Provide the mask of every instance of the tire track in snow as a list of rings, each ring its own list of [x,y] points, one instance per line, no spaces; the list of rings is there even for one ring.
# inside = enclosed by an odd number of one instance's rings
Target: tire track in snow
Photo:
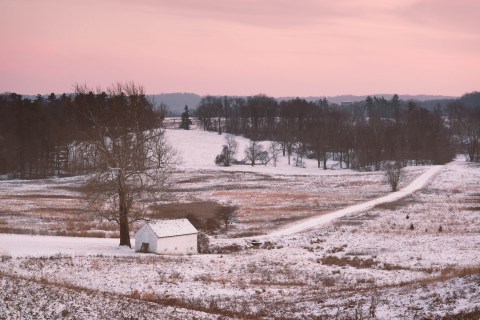
[[[445,167],[442,165],[434,166],[418,177],[407,186],[399,191],[362,203],[354,205],[329,213],[319,216],[298,221],[265,235],[255,237],[239,238],[235,240],[254,240],[252,239],[266,240],[290,235],[328,224],[335,220],[348,215],[369,210],[377,205],[392,202],[403,198],[421,189],[440,171]]]

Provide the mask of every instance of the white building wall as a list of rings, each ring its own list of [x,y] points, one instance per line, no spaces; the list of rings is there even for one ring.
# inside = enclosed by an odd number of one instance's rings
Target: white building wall
[[[135,251],[138,252],[140,251],[142,243],[149,243],[149,246],[148,251],[154,253],[158,252],[157,251],[157,236],[153,231],[148,225],[149,224],[145,224],[144,226],[139,229],[135,235]]]
[[[193,254],[197,254],[197,234],[192,234],[190,235],[184,235],[171,237],[159,238],[157,242],[156,251],[158,254],[179,255]]]

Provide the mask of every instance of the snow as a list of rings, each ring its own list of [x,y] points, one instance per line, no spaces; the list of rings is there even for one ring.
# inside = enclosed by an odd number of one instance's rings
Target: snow
[[[435,174],[436,175],[444,166],[434,166],[414,180],[410,185],[396,192],[391,193],[387,195],[367,202],[352,206],[317,217],[294,223],[279,230],[273,232],[261,238],[269,238],[285,236],[304,231],[312,228],[321,226],[332,222],[333,220],[338,219],[347,215],[369,210],[378,205],[398,200],[407,196],[419,190],[429,182]]]
[[[165,129],[165,133],[167,139],[178,152],[182,159],[180,169],[185,170],[204,170],[227,171],[240,171],[253,172],[265,174],[298,175],[313,175],[317,176],[347,174],[363,174],[352,170],[340,169],[337,162],[333,161],[328,161],[328,168],[331,170],[322,170],[317,167],[317,161],[313,159],[303,159],[305,167],[294,167],[293,155],[289,166],[287,157],[280,157],[275,168],[272,163],[265,165],[236,165],[227,167],[215,165],[215,158],[222,151],[222,147],[225,143],[226,134],[219,135],[218,133],[205,131],[195,130]],[[244,158],[244,151],[248,147],[250,140],[242,136],[235,136],[238,146],[238,151],[235,159],[240,160]],[[269,141],[260,141],[266,151],[268,149]]]
[[[171,219],[167,220],[160,220],[148,222],[148,225],[154,232],[159,238],[176,236],[194,234],[199,233],[196,229],[190,222],[188,219]]]
[[[8,255],[13,257],[28,256],[36,257],[43,256],[50,256],[59,254],[63,254],[79,256],[92,255],[107,255],[115,256],[132,255],[135,251],[127,247],[118,246],[118,239],[102,238],[65,237],[53,236],[18,235],[14,234],[0,234],[0,255]]]
[[[249,248],[248,237],[233,239],[211,238],[211,247],[220,253],[188,256],[163,256],[135,253],[133,249],[118,246],[118,239],[60,237],[0,234],[0,317],[34,319],[67,317],[73,318],[136,317],[155,318],[300,318],[369,318],[373,309],[376,319],[439,318],[469,314],[478,310],[480,297],[480,217],[477,206],[480,165],[458,160],[444,166],[410,167],[405,170],[407,177],[398,192],[390,193],[380,173],[355,172],[350,170],[318,170],[315,161],[306,160],[306,169],[289,166],[283,156],[276,168],[271,165],[219,167],[212,162],[221,149],[224,137],[217,134],[200,131],[166,130],[171,143],[182,152],[184,160],[175,177],[179,191],[169,199],[173,202],[203,200],[222,202],[232,201],[245,209],[240,218],[249,221],[241,227],[250,228],[260,225],[276,225],[270,211],[284,209],[286,218],[298,212],[311,218],[291,223],[283,222],[282,228],[267,233],[259,249]],[[31,194],[65,193],[65,189],[51,187],[61,183],[70,186],[80,183],[81,178],[68,180],[0,182],[1,204],[11,213],[18,209],[22,216],[37,208],[39,200],[57,202],[57,198],[34,198]],[[241,155],[249,140],[239,137]],[[9,218],[2,215],[4,222],[10,223]],[[61,203],[68,208],[68,200]]]

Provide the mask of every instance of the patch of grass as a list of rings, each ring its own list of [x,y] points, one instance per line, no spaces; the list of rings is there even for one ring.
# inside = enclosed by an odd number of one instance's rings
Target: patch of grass
[[[476,319],[480,319],[480,307],[476,307],[474,310],[468,311],[462,311],[456,314],[448,314],[444,317],[441,319],[446,320],[457,320]]]
[[[236,252],[238,252],[245,249],[245,247],[238,244],[229,244],[231,245],[219,246],[212,248],[212,253],[219,254],[228,254]]]
[[[408,270],[408,268],[402,267],[403,266],[388,263],[384,263],[383,268],[383,269],[388,271],[399,270]]]
[[[376,205],[373,209],[382,210],[388,210],[393,211],[406,206],[410,204],[418,202],[419,201],[415,200],[412,196],[409,196],[395,201],[384,203]]]
[[[480,206],[476,206],[478,207],[467,207],[466,210],[471,211],[480,211]]]
[[[460,268],[450,267],[443,269],[440,273],[440,277],[447,279],[458,277],[463,277],[471,275],[480,275],[480,266],[475,266],[477,267],[472,267]]]
[[[345,244],[339,247],[334,247],[326,251],[329,253],[332,253],[343,252],[347,246],[347,244]]]
[[[248,230],[250,231],[245,231],[236,233],[233,237],[234,238],[238,238],[249,237],[258,236],[264,234],[265,232],[260,231],[262,230],[253,231],[255,230]]]
[[[357,268],[372,268],[378,265],[378,262],[370,258],[368,259],[361,259],[357,257],[350,258],[346,257],[326,256],[319,261],[323,264],[326,265],[345,266],[351,266]]]
[[[194,201],[196,202],[180,203],[154,204],[150,207],[154,213],[149,218],[164,219],[169,219],[186,218],[190,213],[199,219],[206,219],[211,218],[215,216],[215,212],[224,206],[216,202],[212,201]]]
[[[298,280],[283,280],[285,281],[278,280],[274,280],[270,281],[261,279],[254,279],[250,281],[251,286],[252,285],[263,286],[286,286],[299,287],[307,285],[306,283]]]
[[[213,180],[217,178],[217,176],[209,175],[205,176],[194,177],[180,180],[176,183],[182,184],[193,183],[198,183],[207,182],[212,179]]]
[[[11,198],[28,199],[80,199],[84,198],[84,197],[76,195],[65,195],[45,194],[24,194],[22,195],[14,195],[10,196]]]
[[[6,254],[2,254],[0,257],[0,261],[3,262],[5,262],[10,260],[13,258],[10,255]]]
[[[356,219],[351,219],[353,218],[347,219],[349,218],[345,219],[345,218],[343,219],[339,219],[339,220],[334,222],[334,225],[339,226],[359,226],[363,225],[363,222]]]

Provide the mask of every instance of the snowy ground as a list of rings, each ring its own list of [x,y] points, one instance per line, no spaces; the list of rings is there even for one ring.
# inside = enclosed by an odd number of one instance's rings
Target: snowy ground
[[[354,204],[363,202],[389,193],[389,188],[381,172],[362,172],[340,169],[336,162],[329,162],[329,170],[318,169],[314,160],[305,159],[305,168],[288,165],[287,157],[280,157],[276,168],[272,164],[255,166],[246,165],[226,167],[216,166],[213,159],[220,151],[224,142],[224,135],[201,131],[167,130],[167,136],[182,156],[183,162],[172,177],[172,187],[164,194],[162,203],[194,203],[188,210],[195,214],[196,203],[211,203],[236,205],[240,207],[238,223],[230,230],[228,237],[239,237],[264,234],[297,220],[320,215]],[[44,235],[88,237],[118,237],[117,226],[113,223],[102,222],[92,219],[88,204],[80,190],[85,177],[30,181],[0,181],[0,199],[2,203],[0,221],[0,232]],[[408,167],[401,188],[409,183],[413,178],[426,171],[428,167]],[[242,158],[245,146],[249,144],[247,139],[238,136],[239,152],[236,158]],[[131,228],[134,232],[138,225]]]
[[[251,248],[245,240],[237,239],[235,244],[222,245],[222,238],[211,240],[218,254],[174,257],[135,254],[130,250],[117,248],[114,239],[96,239],[28,236],[29,244],[21,245],[26,236],[1,235],[0,270],[0,319],[22,317],[26,319],[55,318],[102,318],[108,313],[113,319],[136,317],[129,310],[134,310],[139,318],[155,317],[178,319],[192,318],[331,319],[373,318],[382,319],[439,319],[445,317],[452,319],[480,319],[480,220],[478,183],[480,179],[480,166],[462,161],[456,161],[440,169],[425,187],[402,199],[369,207],[359,213],[352,213],[315,229],[271,239],[258,249]],[[343,170],[322,171],[312,167],[310,174],[302,174],[310,169],[287,167],[284,171],[266,172],[274,167],[237,168],[218,168],[204,160],[197,160],[175,178],[183,182],[171,196],[172,200],[188,201],[202,197],[219,201],[234,201],[242,207],[241,219],[247,220],[238,229],[261,225],[262,234],[274,229],[279,224],[269,224],[253,214],[276,216],[281,212],[313,217],[388,194],[388,189],[379,173],[360,173]],[[427,168],[408,168],[408,177],[401,187],[428,170],[436,170]],[[26,186],[16,188],[14,194],[36,194],[42,192],[31,183],[29,192]],[[201,141],[216,140],[221,146],[222,138],[215,134],[205,134]],[[1,195],[7,199],[11,189],[4,186]],[[265,198],[280,205],[265,203]],[[8,208],[14,212],[17,207],[13,205]],[[185,137],[184,133],[168,132]],[[82,250],[73,249],[72,242]],[[269,209],[262,212],[263,204]],[[286,220],[283,226],[294,221]]]

